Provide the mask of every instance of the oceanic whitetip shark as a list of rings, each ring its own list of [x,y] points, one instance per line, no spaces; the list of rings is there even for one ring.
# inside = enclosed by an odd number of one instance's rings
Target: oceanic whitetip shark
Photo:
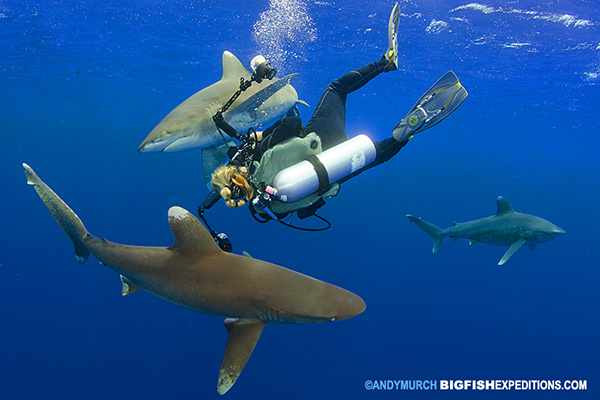
[[[240,256],[223,252],[197,218],[183,208],[177,207],[170,208],[168,214],[169,223],[175,237],[175,243],[169,247],[147,247],[116,244],[90,235],[77,215],[36,174],[28,165],[23,164],[29,185],[33,186],[57,222],[73,243],[77,262],[84,263],[91,253],[105,265],[121,275],[123,295],[142,290],[184,307],[210,315],[226,317],[225,324],[228,334],[226,348],[219,375],[217,390],[219,394],[224,394],[232,387],[245,365],[267,323],[309,323],[328,322],[350,318],[364,312],[366,305],[360,297],[346,290],[285,268],[246,256]]]
[[[213,117],[226,103],[240,87],[240,79],[250,80],[251,74],[232,53],[225,51],[222,56],[223,74],[219,81],[194,94],[170,112],[150,133],[138,148],[138,152],[173,152],[197,148],[204,148],[224,143],[231,139],[217,129]],[[260,83],[255,82],[238,97],[223,115],[225,121],[239,133],[246,133],[248,128],[264,125],[282,116],[298,102],[307,105],[299,99],[295,88],[289,82],[298,75],[292,74],[280,79],[264,80]]]
[[[498,196],[497,201],[497,213],[493,216],[462,223],[454,223],[451,227],[444,229],[408,214],[408,218],[434,239],[433,254],[437,253],[444,237],[450,237],[454,241],[460,238],[468,239],[470,245],[480,242],[500,246],[510,246],[497,265],[502,265],[521,247],[526,243],[532,252],[539,243],[550,241],[566,233],[564,230],[548,221],[539,217],[522,213],[516,212],[505,198]]]

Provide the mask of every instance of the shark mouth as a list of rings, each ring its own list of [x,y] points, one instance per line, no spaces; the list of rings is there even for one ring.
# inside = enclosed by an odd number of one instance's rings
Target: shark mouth
[[[191,133],[187,135],[174,140],[174,141],[167,139],[161,139],[141,144],[137,151],[141,153],[160,152],[173,152],[180,151],[195,147],[194,144],[195,141],[193,137],[195,134]]]
[[[162,149],[162,152],[176,152],[184,150],[191,149],[197,147],[195,142],[196,142],[193,132],[185,136],[179,138]]]

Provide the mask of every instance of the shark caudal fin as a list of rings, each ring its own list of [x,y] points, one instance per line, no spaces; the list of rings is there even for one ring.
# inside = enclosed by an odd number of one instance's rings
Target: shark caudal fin
[[[224,324],[228,332],[228,337],[224,356],[219,375],[217,390],[219,394],[223,395],[232,387],[238,378],[253,351],[265,325],[265,323],[259,320],[249,319],[241,319],[229,318],[225,320]]]
[[[83,263],[87,260],[89,253],[83,242],[88,233],[80,219],[66,203],[51,189],[47,186],[27,164],[22,163],[27,179],[27,184],[32,185],[58,224],[72,241],[74,245],[75,256],[78,263]]]
[[[443,229],[433,224],[427,222],[418,217],[415,217],[411,215],[407,215],[410,221],[414,223],[434,239],[434,245],[432,250],[433,254],[437,253],[440,246],[444,237],[446,236]]]

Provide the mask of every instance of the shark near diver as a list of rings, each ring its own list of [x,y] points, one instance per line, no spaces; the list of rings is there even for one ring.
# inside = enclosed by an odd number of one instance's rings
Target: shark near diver
[[[470,245],[480,242],[500,246],[510,246],[497,265],[503,265],[520,247],[527,244],[532,252],[539,243],[550,241],[566,233],[564,230],[548,221],[536,216],[515,212],[509,202],[500,195],[497,199],[497,213],[493,216],[462,223],[454,223],[451,227],[444,229],[411,215],[407,215],[410,221],[414,223],[434,239],[433,253],[436,254],[444,237],[450,237],[454,241],[460,238],[468,239]]]
[[[168,213],[169,223],[175,237],[175,243],[169,247],[150,247],[121,245],[90,235],[77,215],[36,174],[27,164],[23,164],[28,184],[33,186],[57,222],[73,243],[77,262],[84,263],[91,253],[106,266],[121,275],[122,295],[127,295],[139,289],[189,309],[211,315],[226,317],[225,324],[228,334],[227,342],[218,380],[217,390],[219,394],[224,394],[233,386],[254,349],[266,323],[309,323],[328,322],[347,319],[362,313],[366,308],[365,303],[360,297],[344,289],[282,267],[252,258],[223,252],[197,218],[183,208],[171,207]]]
[[[240,79],[250,80],[251,74],[232,53],[225,51],[222,56],[223,74],[220,80],[196,93],[172,110],[150,133],[138,148],[138,152],[174,152],[196,148],[205,148],[221,144],[231,139],[217,129],[213,117],[225,104],[240,87]],[[238,97],[223,115],[227,123],[238,132],[245,132],[248,128],[264,125],[284,115],[287,111],[298,103],[307,104],[298,99],[297,92],[289,82],[298,75],[292,74],[280,79],[264,80],[260,83],[255,82]]]

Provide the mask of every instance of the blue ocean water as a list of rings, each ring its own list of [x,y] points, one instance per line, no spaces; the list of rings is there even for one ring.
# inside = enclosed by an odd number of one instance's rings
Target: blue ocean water
[[[381,75],[347,99],[347,132],[383,140],[429,86],[450,68],[457,74],[471,95],[450,118],[415,138],[394,159],[343,185],[340,195],[320,212],[334,224],[326,233],[297,232],[273,223],[257,225],[246,210],[229,210],[222,203],[210,210],[209,220],[232,239],[237,254],[244,250],[257,257],[352,290],[367,302],[367,311],[352,319],[331,324],[268,326],[229,398],[599,398],[600,369],[597,242],[600,225],[598,172],[600,81],[600,13],[597,1],[413,1],[401,1],[400,71]],[[221,77],[221,52],[230,50],[246,64],[255,54],[265,54],[282,74],[300,73],[293,85],[311,108],[300,108],[306,122],[327,83],[344,73],[379,58],[387,46],[387,19],[394,2],[280,0],[242,1],[137,0],[112,1],[0,1],[0,103],[2,244],[0,254],[0,399],[213,398],[226,337],[221,319],[186,310],[142,292],[121,298],[119,277],[92,258],[82,266],[74,261],[72,247],[25,179],[20,163],[27,162],[77,212],[91,233],[115,242],[142,245],[170,245],[173,240],[165,213],[175,204],[193,211],[206,195],[199,151],[165,154],[139,154],[135,150],[153,127],[181,101]],[[409,212],[441,226],[495,214],[498,195],[506,197],[516,210],[541,216],[565,229],[567,234],[531,252],[522,248],[502,268],[496,265],[505,248],[445,241],[437,255],[431,255],[432,240],[404,217]],[[587,392],[366,391],[366,380],[519,379],[588,380]]]

